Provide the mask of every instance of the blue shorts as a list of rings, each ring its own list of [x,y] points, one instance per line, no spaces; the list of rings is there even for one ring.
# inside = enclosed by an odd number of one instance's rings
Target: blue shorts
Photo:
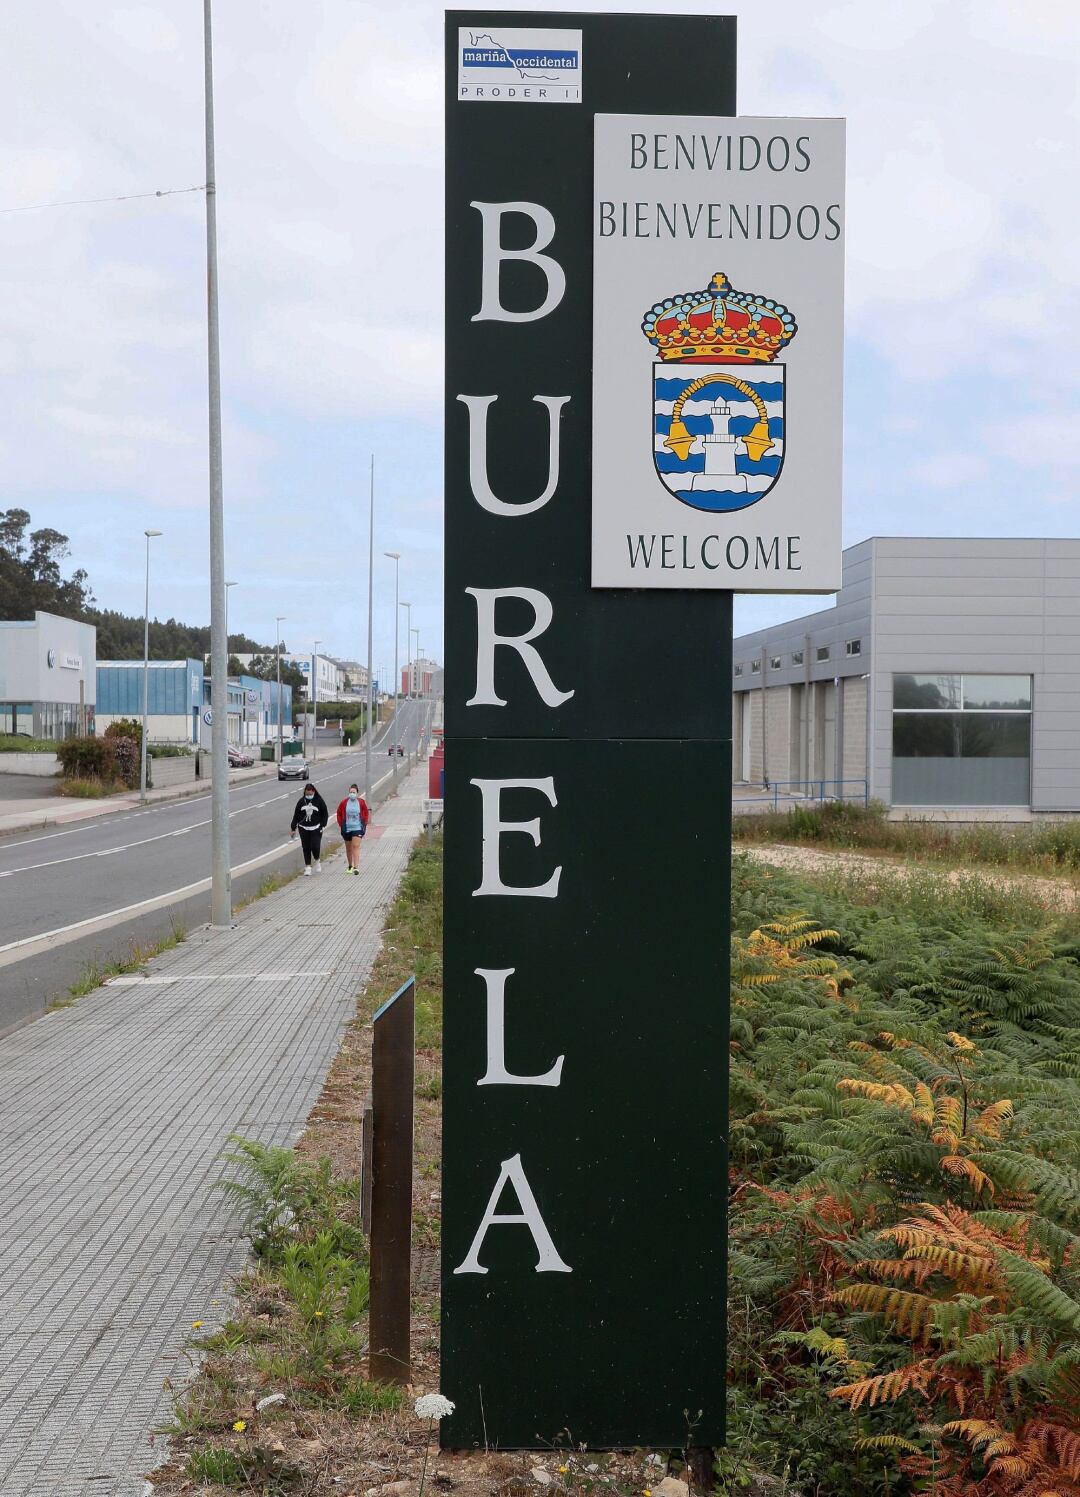
[[[365,834],[366,829],[364,828],[349,830],[342,828],[342,834],[343,840],[348,841],[354,838],[358,837],[362,838]]]

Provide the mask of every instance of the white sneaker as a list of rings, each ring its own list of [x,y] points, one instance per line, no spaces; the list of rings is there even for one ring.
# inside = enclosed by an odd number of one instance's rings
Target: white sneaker
[[[311,867],[306,865],[303,876],[311,876]]]
[[[321,861],[316,860],[314,864],[315,873],[321,876],[322,868]]]

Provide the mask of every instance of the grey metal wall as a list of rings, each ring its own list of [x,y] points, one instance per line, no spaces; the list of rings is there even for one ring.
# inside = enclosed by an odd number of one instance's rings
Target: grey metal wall
[[[1080,811],[1080,541],[1055,539],[979,539],[875,538],[872,543],[873,632],[871,794],[892,803],[892,676],[894,672],[961,672],[1031,674],[1033,683],[1031,806],[1038,811]]]

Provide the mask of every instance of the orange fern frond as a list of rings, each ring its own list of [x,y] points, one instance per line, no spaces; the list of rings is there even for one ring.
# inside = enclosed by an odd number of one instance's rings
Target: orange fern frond
[[[979,1054],[978,1047],[970,1040],[956,1032],[948,1032],[947,1038],[952,1048],[960,1054]]]
[[[905,1087],[896,1083],[878,1083],[857,1078],[841,1079],[837,1084],[837,1090],[846,1095],[854,1095],[900,1107],[909,1112],[915,1107],[915,1100],[911,1092]]]
[[[932,1360],[925,1359],[891,1372],[863,1379],[853,1383],[836,1387],[829,1392],[829,1397],[846,1400],[853,1412],[866,1403],[870,1408],[879,1403],[893,1402],[906,1393],[913,1391],[925,1394],[927,1382],[933,1366]]]
[[[991,1196],[995,1193],[995,1188],[990,1178],[970,1160],[960,1155],[953,1154],[943,1157],[940,1164],[942,1170],[952,1175],[966,1178],[972,1185],[976,1192],[988,1191]]]
[[[1005,1130],[1003,1125],[1011,1121],[1014,1115],[1014,1108],[1011,1100],[1002,1099],[983,1109],[975,1123],[975,1129],[986,1137],[996,1140],[1002,1140]]]

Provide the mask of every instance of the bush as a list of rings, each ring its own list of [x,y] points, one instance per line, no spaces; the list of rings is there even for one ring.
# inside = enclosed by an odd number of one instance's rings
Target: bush
[[[147,748],[148,758],[167,758],[190,757],[193,751],[190,746],[179,744],[151,744]]]
[[[111,727],[103,737],[89,736],[69,739],[57,746],[57,753],[64,775],[68,779],[96,781],[109,785],[118,780],[129,789],[138,785],[140,772],[138,739],[113,733]]]
[[[110,781],[116,777],[114,740],[92,736],[70,738],[57,746],[56,752],[64,774],[67,778],[95,779],[102,781]]]
[[[141,723],[134,719],[117,719],[106,728],[103,735],[107,739],[134,738],[141,751],[141,738],[142,734]]]

